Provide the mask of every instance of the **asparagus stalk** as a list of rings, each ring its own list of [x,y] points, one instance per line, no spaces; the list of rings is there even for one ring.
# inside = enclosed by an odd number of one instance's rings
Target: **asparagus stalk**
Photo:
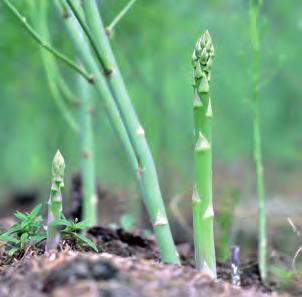
[[[94,153],[94,141],[92,125],[92,104],[93,106],[91,90],[92,90],[87,82],[82,77],[78,76],[78,85],[80,96],[80,117],[81,129],[80,133],[81,143],[81,175],[83,183],[83,187],[84,207],[83,211],[84,221],[90,226],[95,226],[97,223],[98,212],[97,211],[97,199],[95,178]]]
[[[114,102],[118,108],[137,158],[139,167],[138,171],[144,187],[144,201],[151,219],[159,247],[163,262],[175,263],[179,263],[179,258],[172,236],[159,186],[157,175],[153,159],[145,137],[145,132],[138,119],[135,111],[133,107],[113,53],[95,0],[88,1],[84,1],[83,4],[85,15],[88,25],[82,15],[81,10],[75,5],[73,0],[65,0],[74,14],[86,35],[93,49],[106,77],[108,86],[113,98]]]
[[[64,187],[64,177],[65,163],[62,155],[59,150],[58,150],[53,160],[52,165],[52,179],[50,195],[48,203],[48,212],[47,231],[46,252],[56,249],[60,239],[60,234],[56,226],[51,224],[54,220],[58,220],[61,218],[62,208],[62,194],[61,192]]]
[[[258,202],[258,257],[260,274],[263,281],[266,277],[267,272],[266,261],[267,248],[266,235],[266,225],[265,202],[265,195],[264,174],[262,156],[262,146],[259,111],[259,89],[260,83],[259,79],[260,73],[260,41],[258,25],[259,14],[262,3],[262,1],[257,1],[249,0],[249,9],[250,37],[252,48],[253,57],[251,69],[252,71],[252,93],[253,115],[253,130],[254,152],[254,158],[256,169],[256,178]]]
[[[214,49],[210,35],[207,30],[198,40],[192,55],[193,71],[193,85],[194,95],[193,103],[194,115],[195,153],[195,185],[192,198],[193,216],[194,239],[195,251],[195,261],[197,270],[205,270],[216,278],[216,266],[213,225],[214,221],[214,214],[212,202],[212,119],[213,115],[209,93],[210,89],[209,83],[211,74],[211,70],[214,54]]]
[[[52,55],[41,48],[40,47],[40,51],[45,70],[50,91],[55,102],[62,115],[65,120],[73,130],[77,133],[79,132],[79,128],[77,123],[65,102],[62,99],[59,88],[57,83],[59,79],[61,79],[56,63]],[[31,14],[33,22],[36,26],[37,30],[43,37],[48,43],[50,39],[49,32],[47,26],[47,8],[48,4],[47,1],[40,1],[37,7],[36,5],[31,6]],[[29,3],[33,3],[31,0]]]

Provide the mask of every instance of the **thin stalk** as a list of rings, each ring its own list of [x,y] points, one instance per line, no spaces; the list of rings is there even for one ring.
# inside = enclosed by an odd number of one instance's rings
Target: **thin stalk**
[[[79,102],[76,95],[71,91],[67,83],[64,79],[60,74],[58,70],[57,83],[59,88],[61,92],[67,103],[68,103],[74,106],[78,106],[79,104]]]
[[[47,239],[45,248],[47,252],[51,251],[56,249],[60,239],[60,235],[59,231],[55,225],[52,225],[53,221],[61,219],[62,209],[62,192],[61,192],[64,187],[64,177],[65,163],[63,157],[58,150],[53,160],[52,167],[52,179],[50,195],[48,203],[48,210],[47,233]]]
[[[50,91],[55,102],[62,115],[65,120],[73,130],[77,133],[79,132],[79,128],[77,123],[72,114],[62,99],[58,86],[57,82],[60,78],[57,67],[56,63],[53,56],[49,53],[40,48],[40,51],[45,70]],[[48,3],[46,1],[42,1],[39,3],[39,7],[32,6],[31,13],[33,21],[36,25],[38,32],[49,42],[50,38],[48,29],[47,28],[47,7]]]
[[[2,0],[2,1],[11,11],[17,18],[29,34],[40,46],[51,53],[57,58],[73,69],[81,75],[88,81],[91,83],[95,82],[94,81],[94,77],[88,73],[73,61],[55,49],[50,45],[43,40],[40,36],[28,23],[26,17],[23,16],[12,3],[8,0]]]
[[[251,67],[252,71],[252,97],[253,111],[253,130],[254,152],[254,158],[256,169],[257,197],[258,195],[258,258],[261,277],[264,280],[267,274],[266,259],[267,250],[266,233],[265,193],[264,174],[262,156],[261,131],[260,127],[259,104],[260,95],[259,91],[260,81],[259,83],[260,71],[260,41],[258,24],[259,14],[262,3],[262,1],[254,3],[254,1],[250,0],[249,5],[250,38],[252,47],[253,58]]]
[[[98,11],[98,7],[95,0],[87,1],[83,2],[84,11],[89,28],[85,25],[85,20],[81,19],[80,13],[75,10],[72,4],[73,0],[66,0],[90,42],[106,77],[109,89],[119,110],[140,166],[139,171],[145,190],[144,201],[148,211],[155,233],[163,262],[179,263],[179,257],[174,243],[161,194],[154,162],[148,145],[145,136],[145,132],[139,121],[130,99],[130,98],[110,45],[101,17]]]
[[[195,148],[195,185],[192,200],[195,255],[195,261],[197,270],[207,272],[214,277],[216,277],[216,262],[214,240],[214,213],[212,201],[212,121],[213,115],[209,93],[210,89],[209,85],[211,68],[214,55],[214,50],[211,38],[207,30],[197,41],[192,57],[193,69],[193,82],[194,96],[193,100],[194,118]]]
[[[107,34],[111,35],[114,29],[118,23],[127,13],[136,1],[137,0],[130,0],[117,15],[112,21],[106,28],[106,30]]]
[[[80,133],[81,143],[81,174],[83,185],[83,194],[84,200],[83,217],[84,221],[89,225],[87,226],[93,226],[97,225],[98,217],[96,186],[95,172],[94,143],[94,138],[92,124],[92,112],[93,98],[91,92],[92,90],[87,82],[83,78],[79,76],[78,79],[78,85],[80,97],[80,117],[81,129]]]

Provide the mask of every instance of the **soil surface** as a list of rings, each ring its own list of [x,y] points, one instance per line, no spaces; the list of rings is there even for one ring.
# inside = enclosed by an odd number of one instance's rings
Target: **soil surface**
[[[70,238],[62,241],[57,252],[50,254],[43,254],[43,243],[33,249],[27,249],[14,258],[8,257],[5,253],[0,256],[0,297],[44,297],[48,296],[55,297],[133,297],[166,296],[181,297],[188,296],[227,297],[240,296],[244,297],[281,296],[290,296],[273,293],[272,287],[263,284],[260,280],[258,269],[256,263],[250,263],[242,266],[240,271],[242,288],[233,287],[230,283],[230,264],[218,264],[218,282],[211,279],[209,275],[198,273],[194,270],[191,248],[187,245],[179,246],[179,251],[183,262],[182,266],[171,265],[160,263],[158,250],[154,241],[143,237],[138,233],[130,233],[120,229],[115,230],[101,227],[95,227],[88,230],[88,236],[96,242],[99,249],[100,254],[92,253],[88,247],[80,245]]]

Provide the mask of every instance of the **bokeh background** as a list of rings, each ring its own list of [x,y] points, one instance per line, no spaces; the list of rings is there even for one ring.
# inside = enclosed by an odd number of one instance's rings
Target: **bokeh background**
[[[247,246],[255,246],[256,216],[256,197],[253,158],[251,92],[251,49],[248,32],[248,0],[214,0],[210,1],[190,0],[183,1],[165,0],[138,0],[135,5],[118,25],[112,38],[112,44],[137,112],[144,128],[156,162],[164,197],[169,208],[176,233],[189,234],[190,222],[191,190],[193,181],[192,120],[191,54],[197,37],[207,28],[211,32],[216,51],[216,59],[213,67],[212,96],[214,115],[214,200],[218,215],[224,212],[223,206],[235,195],[238,199],[232,221],[232,240],[238,243],[245,242]],[[302,228],[302,184],[302,83],[301,41],[302,25],[302,3],[296,0],[264,1],[261,19],[261,120],[267,193],[269,238],[272,249],[293,253],[300,243],[286,222],[288,215]],[[11,193],[18,193],[36,191],[40,198],[46,199],[49,191],[51,159],[58,148],[62,151],[67,164],[66,193],[69,192],[71,176],[79,170],[78,138],[65,122],[58,110],[49,91],[38,47],[4,6],[0,5],[0,194],[2,202],[13,198]],[[94,126],[95,136],[96,164],[98,183],[103,188],[125,198],[126,202],[137,196],[137,190],[124,154],[115,138],[99,98],[95,98]],[[72,48],[58,15],[53,9],[50,20],[53,44],[64,52],[73,55]],[[124,0],[99,0],[106,24],[110,21],[125,4]],[[23,0],[14,1],[26,16],[28,11]],[[67,80],[73,81],[72,73],[62,65],[62,70]],[[110,202],[118,208],[119,199]],[[127,202],[122,210],[127,212]],[[76,115],[78,111],[74,106],[73,111]],[[178,232],[181,228],[188,232]]]

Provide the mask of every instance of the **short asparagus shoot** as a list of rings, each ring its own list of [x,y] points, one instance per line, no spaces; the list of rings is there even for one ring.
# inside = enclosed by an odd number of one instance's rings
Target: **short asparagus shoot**
[[[216,262],[214,240],[214,232],[213,228],[214,222],[214,214],[212,202],[212,134],[211,123],[213,115],[209,93],[210,89],[209,83],[211,78],[211,70],[214,54],[214,49],[210,35],[207,30],[197,41],[192,57],[193,69],[193,81],[192,81],[194,92],[193,102],[194,116],[195,152],[195,183],[192,200],[193,214],[193,226],[196,270],[208,273],[216,279]]]
[[[52,165],[52,179],[50,195],[48,203],[48,210],[47,231],[46,252],[50,252],[51,251],[56,250],[58,244],[60,239],[60,234],[57,226],[51,224],[52,222],[61,218],[62,208],[62,190],[64,187],[64,176],[65,164],[64,159],[62,155],[59,150],[58,150],[53,160]]]

